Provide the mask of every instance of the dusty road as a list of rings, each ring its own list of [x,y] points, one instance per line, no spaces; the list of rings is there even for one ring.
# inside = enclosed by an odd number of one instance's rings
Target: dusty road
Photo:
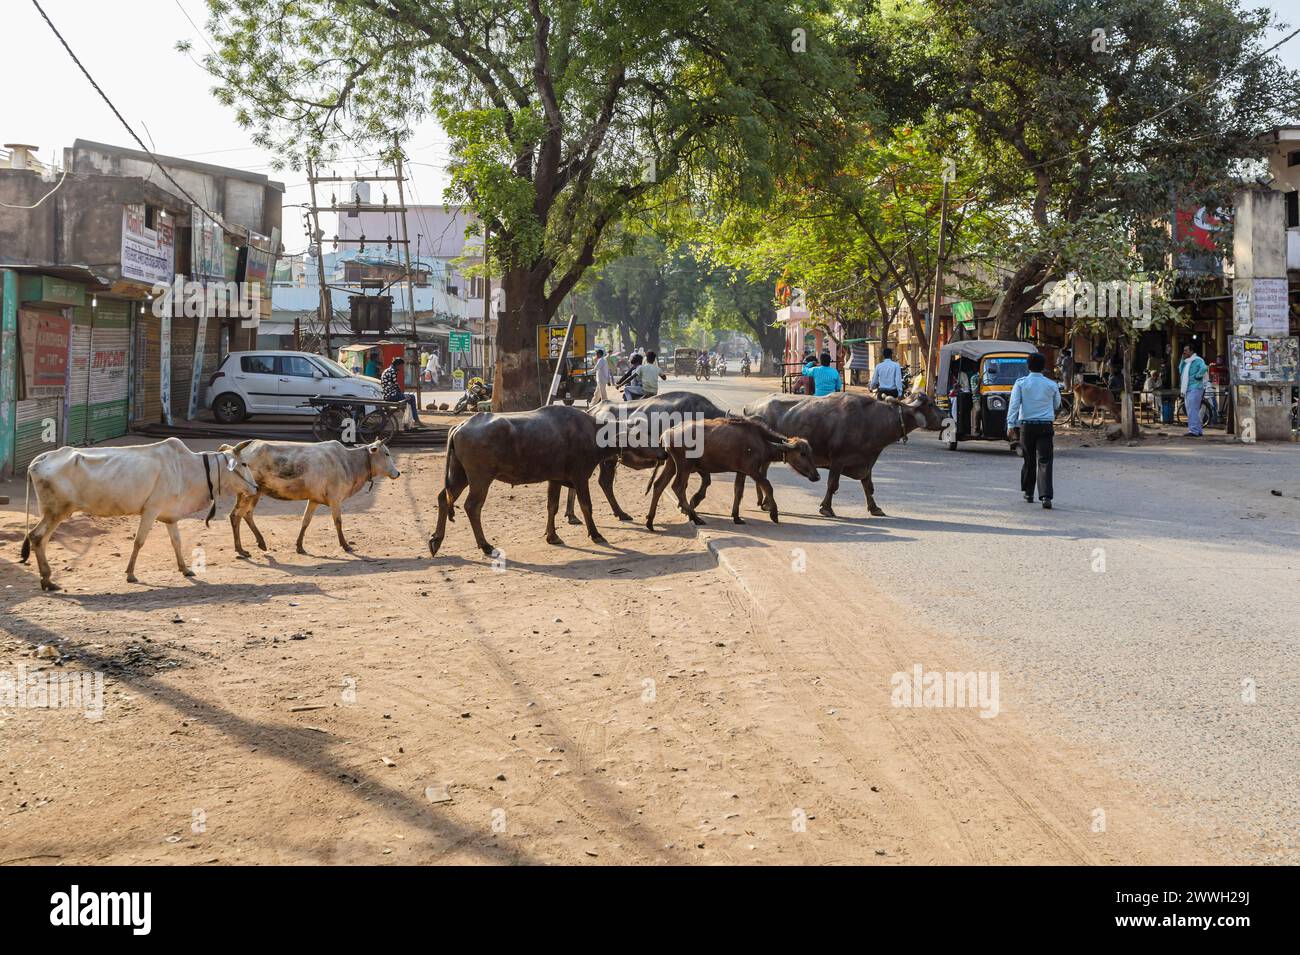
[[[106,673],[104,717],[93,721],[72,710],[0,708],[0,862],[338,863],[935,862],[1181,862],[1293,858],[1276,844],[1295,829],[1283,780],[1294,768],[1294,637],[1273,623],[1277,604],[1223,593],[1224,565],[1177,563],[1174,554],[1250,561],[1262,588],[1285,579],[1287,534],[1251,517],[1252,544],[1230,550],[1202,530],[1216,493],[1189,479],[1196,501],[1171,501],[1163,471],[1098,449],[1096,473],[1128,475],[1090,511],[1074,510],[1064,478],[1052,529],[1004,490],[1005,455],[940,452],[921,437],[885,452],[876,481],[888,518],[867,519],[858,488],[842,487],[841,521],[820,519],[811,493],[774,468],[784,523],[775,527],[751,507],[743,529],[723,520],[731,496],[715,488],[699,532],[673,511],[658,534],[614,521],[601,501],[596,516],[611,546],[593,547],[578,528],[561,527],[564,548],[543,543],[543,493],[495,486],[484,512],[487,534],[505,553],[497,565],[477,554],[462,516],[436,562],[425,551],[443,456],[415,451],[398,460],[404,475],[347,504],[344,524],[361,557],[339,554],[328,522],[317,518],[304,557],[292,552],[298,506],[264,503],[272,553],[236,562],[224,520],[184,522],[186,544],[202,546],[206,570],[192,581],[175,574],[165,533],[156,531],[142,555],[136,587],[122,579],[134,521],[70,520],[50,548],[65,594],[41,595],[32,569],[15,565],[22,509],[0,510],[0,673],[51,665],[32,656],[34,646],[51,643],[70,656],[61,670]],[[891,677],[916,667],[999,676],[997,717],[973,707],[911,708],[892,705]],[[763,387],[729,377],[704,387],[733,407]],[[623,506],[643,514],[644,472],[619,477]],[[1258,679],[1258,701],[1243,713],[1231,703],[1241,673]],[[1221,595],[1187,591],[1188,569],[1203,566]],[[1224,631],[1187,626],[1204,601]],[[1096,539],[1106,548],[1107,572],[1094,575],[1087,564]],[[1220,510],[1241,493],[1241,481],[1227,484]],[[1180,752],[1169,752],[1174,735],[1195,730]],[[1294,508],[1294,498],[1269,498],[1261,507]],[[1258,750],[1234,763],[1234,746]]]

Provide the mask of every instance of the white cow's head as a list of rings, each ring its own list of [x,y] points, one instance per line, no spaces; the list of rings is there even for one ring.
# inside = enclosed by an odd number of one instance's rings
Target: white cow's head
[[[380,441],[376,440],[367,446],[370,474],[372,478],[385,475],[392,479],[400,478],[400,472],[395,463],[388,447]]]
[[[219,452],[221,463],[236,483],[235,492],[242,494],[254,495],[258,493],[258,482],[250,467],[242,459],[240,455],[252,439],[241,442],[228,450],[223,450]]]

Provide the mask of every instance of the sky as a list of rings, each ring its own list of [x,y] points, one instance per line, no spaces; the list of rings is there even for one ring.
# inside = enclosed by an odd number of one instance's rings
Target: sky
[[[213,80],[190,56],[175,51],[176,41],[191,40],[195,57],[208,50],[208,40],[200,29],[207,19],[204,0],[39,0],[80,59],[134,129],[155,152],[264,173],[286,184],[285,206],[308,202],[305,174],[289,169],[277,172],[272,167],[273,156],[251,144],[250,134],[235,123],[232,112],[211,95]],[[29,0],[4,0],[4,77],[0,91],[0,143],[36,144],[40,160],[61,160],[63,148],[79,138],[134,148],[131,137],[81,74]],[[431,123],[419,129],[408,146],[413,203],[436,204],[445,200],[446,135]],[[290,252],[302,251],[307,244],[300,211],[285,208],[283,245]],[[1300,0],[1273,0],[1266,4],[1294,28],[1300,25]],[[1300,69],[1299,35],[1278,51],[1291,69]],[[364,160],[337,163],[340,174],[368,161]],[[334,234],[332,219],[325,217],[325,234]],[[411,221],[411,234],[430,231]]]

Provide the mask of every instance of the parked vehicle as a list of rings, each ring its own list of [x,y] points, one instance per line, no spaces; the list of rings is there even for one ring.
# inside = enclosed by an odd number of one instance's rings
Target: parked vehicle
[[[1008,441],[1006,424],[1011,392],[1015,382],[1028,374],[1028,356],[1038,351],[1032,343],[992,340],[966,340],[945,345],[940,351],[937,384],[937,405],[954,421],[940,436],[950,450],[956,450],[960,441],[975,440]],[[1013,442],[1010,449],[1018,450]]]
[[[472,377],[467,384],[466,390],[454,406],[453,413],[460,414],[468,410],[472,412],[477,410],[478,403],[482,401],[490,401],[492,396],[492,386],[484,381],[482,377]]]
[[[238,423],[255,414],[293,415],[315,415],[318,411],[307,402],[314,397],[360,398],[380,401],[383,392],[377,379],[354,375],[334,360],[310,353],[272,350],[231,352],[208,381],[205,403],[219,422],[226,424]]]

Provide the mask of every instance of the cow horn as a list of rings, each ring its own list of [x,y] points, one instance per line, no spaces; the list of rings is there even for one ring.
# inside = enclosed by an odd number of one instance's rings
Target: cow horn
[[[238,455],[255,439],[247,439],[240,442],[231,449],[231,454]]]

